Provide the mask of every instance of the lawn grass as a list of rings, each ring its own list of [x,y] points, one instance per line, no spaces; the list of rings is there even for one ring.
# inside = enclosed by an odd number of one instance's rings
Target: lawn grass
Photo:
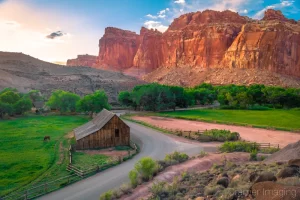
[[[217,123],[228,124],[240,125],[245,126],[250,125],[254,127],[265,128],[272,128],[280,130],[296,131],[300,130],[300,110],[287,110],[279,109],[259,111],[249,110],[233,110],[211,109],[200,109],[198,110],[174,111],[157,113],[156,115],[167,117],[184,119],[193,120],[197,120]]]
[[[87,170],[91,168],[92,167],[103,165],[108,163],[110,157],[105,155],[100,155],[98,154],[92,155],[82,152],[73,152],[72,155],[73,163],[72,161],[73,166],[74,166],[82,170]]]
[[[67,174],[64,164],[63,162],[61,165],[57,164],[61,153],[64,157],[65,151],[60,152],[60,146],[66,148],[70,142],[65,136],[69,132],[74,128],[88,121],[89,119],[83,116],[30,116],[9,120],[1,120],[0,125],[0,196],[8,193],[16,189],[24,186],[33,181],[40,180],[50,174],[52,177],[61,173]],[[46,135],[51,137],[50,142],[44,142],[43,139]],[[61,168],[65,170],[57,170]]]

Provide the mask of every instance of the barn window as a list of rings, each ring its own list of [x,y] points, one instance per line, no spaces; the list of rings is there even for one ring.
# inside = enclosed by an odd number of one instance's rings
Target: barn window
[[[119,129],[115,129],[115,137],[119,137]]]

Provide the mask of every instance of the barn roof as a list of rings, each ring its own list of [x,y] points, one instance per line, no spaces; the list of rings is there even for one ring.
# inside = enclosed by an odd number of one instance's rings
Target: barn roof
[[[115,114],[105,109],[102,110],[102,111],[95,116],[92,120],[85,124],[75,129],[74,130],[76,140],[82,139],[90,134],[95,132],[99,130],[110,121]]]

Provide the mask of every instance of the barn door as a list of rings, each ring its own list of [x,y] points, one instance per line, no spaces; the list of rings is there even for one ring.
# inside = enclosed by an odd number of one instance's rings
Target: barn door
[[[116,146],[120,144],[120,130],[117,128],[115,128],[114,132],[115,136],[114,134],[115,139],[115,143],[114,146]]]

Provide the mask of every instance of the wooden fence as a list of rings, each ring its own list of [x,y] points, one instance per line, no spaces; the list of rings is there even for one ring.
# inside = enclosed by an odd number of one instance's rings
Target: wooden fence
[[[207,139],[209,142],[209,138],[205,138],[203,134],[206,130],[188,131],[181,130],[177,129],[169,129],[164,127],[160,127],[158,126],[157,128],[161,129],[173,134],[190,139],[197,140],[201,137],[201,139]],[[243,141],[251,143],[253,143],[253,145],[258,145],[260,149],[276,148],[280,149],[280,145],[279,144],[263,143],[257,143],[243,140]],[[207,137],[209,137],[208,135]]]
[[[26,200],[33,199],[48,193],[56,190],[73,183],[86,177],[95,174],[118,164],[130,158],[139,152],[136,144],[131,141],[130,142],[130,146],[134,149],[131,151],[129,151],[128,155],[123,157],[119,157],[112,160],[106,164],[97,166],[94,166],[89,169],[85,170],[82,170],[72,165],[72,156],[71,147],[70,145],[69,152],[69,165],[68,165],[66,170],[70,172],[70,175],[63,177],[59,178],[55,180],[39,184],[27,189],[23,191],[10,193],[10,194],[3,197],[0,197],[0,200]]]

